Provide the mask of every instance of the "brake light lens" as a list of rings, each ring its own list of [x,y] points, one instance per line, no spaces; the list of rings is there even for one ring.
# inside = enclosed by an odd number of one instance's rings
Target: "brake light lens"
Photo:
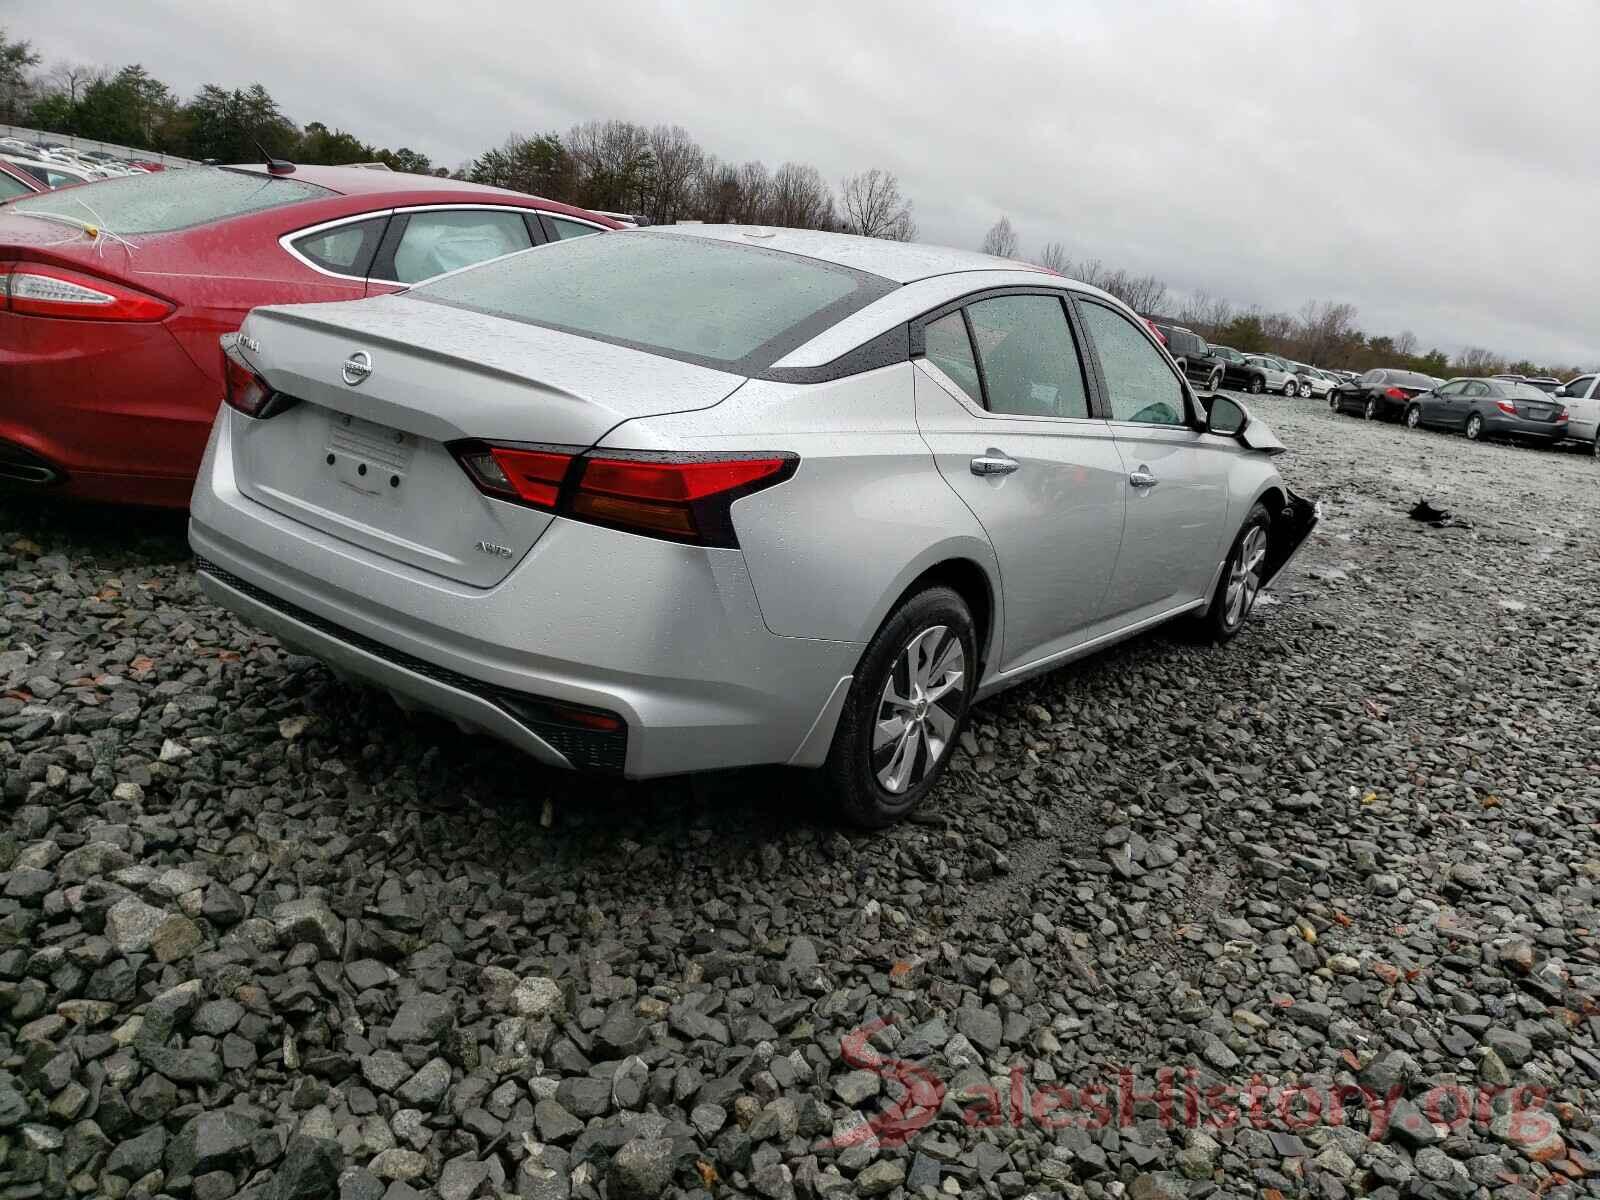
[[[1562,407],[1557,414],[1555,420],[1559,422],[1564,421],[1570,421],[1570,416],[1569,411],[1566,407]]]
[[[1389,387],[1384,394],[1389,398],[1401,401],[1409,399],[1408,394],[1398,387]]]
[[[87,274],[51,266],[13,263],[0,277],[0,309],[22,315],[71,319],[134,322],[160,321],[172,313],[173,306],[158,298],[118,283]]]
[[[735,453],[683,454],[617,451],[586,455],[566,447],[509,446],[470,442],[452,445],[453,452],[480,491],[492,496],[590,523],[694,545],[737,547],[730,511],[735,500],[790,478],[798,467],[798,456],[786,452],[753,454]]]
[[[1496,401],[1496,408],[1502,412],[1509,415],[1517,415],[1517,411],[1514,403],[1508,400],[1501,399]]]
[[[228,406],[249,417],[263,420],[274,416],[298,403],[297,398],[276,392],[244,357],[239,347],[239,334],[227,334],[221,340],[224,389],[224,399]]]

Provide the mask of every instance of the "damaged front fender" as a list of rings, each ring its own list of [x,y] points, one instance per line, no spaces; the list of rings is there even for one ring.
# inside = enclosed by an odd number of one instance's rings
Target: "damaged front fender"
[[[1321,519],[1322,510],[1320,501],[1309,500],[1285,488],[1287,499],[1281,511],[1275,516],[1271,526],[1266,572],[1261,586],[1264,590],[1282,573],[1305,543]]]

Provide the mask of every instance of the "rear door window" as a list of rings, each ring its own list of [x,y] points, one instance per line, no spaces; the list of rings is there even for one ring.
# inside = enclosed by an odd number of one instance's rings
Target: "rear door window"
[[[929,323],[924,330],[926,359],[941,370],[961,389],[974,404],[981,406],[983,394],[976,360],[962,313],[958,310]]]
[[[981,368],[987,406],[994,413],[1032,417],[1087,418],[1089,414],[1086,386],[1077,348],[1062,302],[1052,295],[1011,295],[978,301],[967,308]]]
[[[600,227],[550,214],[542,214],[557,241],[604,232]]]
[[[112,233],[127,235],[169,232],[266,209],[332,197],[335,191],[288,176],[276,176],[224,168],[191,167],[97,181],[62,196],[36,196],[16,201],[10,211],[42,215],[46,219],[82,216]]]
[[[383,277],[404,284],[414,283],[529,248],[533,244],[521,210],[509,208],[501,211],[474,209],[411,213],[394,251],[392,265]]]

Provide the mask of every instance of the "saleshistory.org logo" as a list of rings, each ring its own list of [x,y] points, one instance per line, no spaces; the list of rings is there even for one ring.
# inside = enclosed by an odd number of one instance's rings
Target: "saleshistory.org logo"
[[[868,1043],[891,1022],[878,1018],[841,1038],[841,1057],[852,1067],[872,1072],[885,1081],[880,1108],[818,1146],[838,1150],[873,1140],[886,1148],[904,1146],[954,1102],[961,1121],[973,1128],[1032,1125],[1046,1132],[1075,1127],[1092,1133],[1110,1127],[1127,1128],[1153,1117],[1165,1128],[1220,1130],[1246,1127],[1296,1133],[1318,1126],[1341,1127],[1366,1113],[1368,1137],[1381,1142],[1393,1124],[1403,1129],[1419,1121],[1454,1132],[1471,1123],[1515,1145],[1540,1162],[1556,1161],[1566,1156],[1557,1105],[1547,1110],[1548,1090],[1540,1085],[1492,1086],[1437,1085],[1409,1102],[1401,1085],[1382,1093],[1354,1083],[1324,1085],[1274,1084],[1255,1074],[1247,1081],[1201,1085],[1196,1067],[1159,1068],[1149,1090],[1140,1091],[1140,1073],[1129,1067],[1110,1068],[1100,1080],[1076,1084],[1053,1081],[1033,1084],[1024,1065],[1011,1066],[1002,1086],[991,1080],[954,1091],[927,1066],[880,1054]]]

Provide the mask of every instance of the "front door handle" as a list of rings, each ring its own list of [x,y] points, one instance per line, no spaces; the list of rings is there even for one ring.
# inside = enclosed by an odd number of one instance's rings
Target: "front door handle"
[[[1150,472],[1148,466],[1142,465],[1137,469],[1129,474],[1129,482],[1133,487],[1143,489],[1153,488],[1159,482],[1156,476]]]
[[[1010,474],[1018,470],[1020,463],[991,448],[986,454],[972,458],[969,465],[972,473],[979,476],[993,476]]]

